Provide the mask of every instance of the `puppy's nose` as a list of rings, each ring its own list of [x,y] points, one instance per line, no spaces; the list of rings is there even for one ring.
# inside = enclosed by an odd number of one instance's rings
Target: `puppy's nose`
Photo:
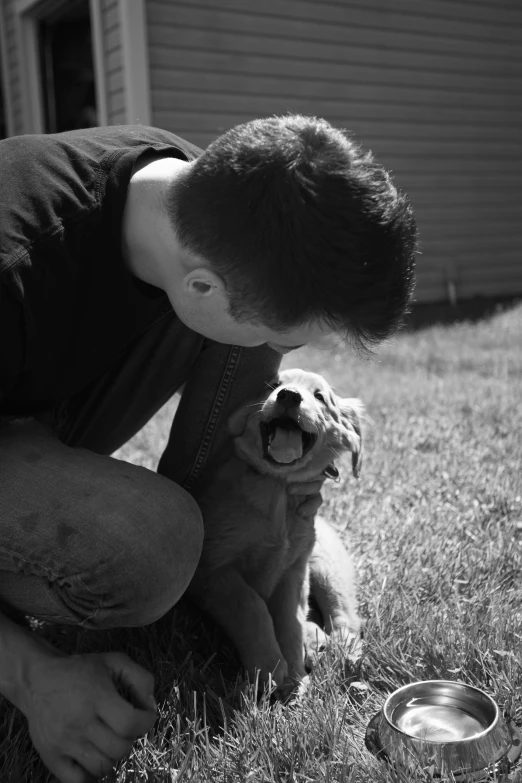
[[[277,397],[277,401],[282,404],[286,407],[295,407],[299,406],[302,400],[301,394],[297,391],[288,388],[284,388],[279,391]]]

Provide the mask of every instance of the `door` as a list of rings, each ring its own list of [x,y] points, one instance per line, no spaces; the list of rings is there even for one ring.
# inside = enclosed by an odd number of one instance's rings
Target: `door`
[[[54,7],[53,12],[39,18],[38,25],[39,50],[43,100],[44,126],[45,132],[52,133],[95,126],[99,124],[97,115],[90,11],[89,0],[68,0]]]

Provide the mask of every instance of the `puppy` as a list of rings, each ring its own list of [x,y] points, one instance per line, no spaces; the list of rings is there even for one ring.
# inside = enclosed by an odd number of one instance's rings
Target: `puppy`
[[[336,532],[322,519],[297,515],[298,499],[287,495],[287,482],[307,482],[323,477],[338,477],[334,461],[341,452],[351,451],[353,474],[358,477],[362,460],[360,415],[363,406],[358,399],[339,399],[322,376],[296,369],[282,372],[264,401],[243,405],[229,420],[230,439],[197,492],[205,527],[203,552],[188,592],[225,630],[235,644],[251,682],[258,671],[261,684],[271,680],[279,688],[289,690],[306,677],[304,643],[317,648],[325,639],[318,626],[307,622],[310,581],[327,632],[357,638],[360,624],[355,605],[351,560]]]

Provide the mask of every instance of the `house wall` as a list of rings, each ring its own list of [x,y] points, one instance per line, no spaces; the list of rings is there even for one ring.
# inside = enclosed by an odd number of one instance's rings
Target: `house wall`
[[[171,130],[204,147],[225,129],[256,116],[295,111],[322,116],[349,130],[391,170],[398,185],[409,193],[418,217],[422,253],[418,261],[418,301],[442,301],[453,291],[459,298],[522,294],[522,132],[522,4],[514,0],[339,0],[166,0],[145,0],[152,123]],[[111,124],[126,123],[129,109],[124,76],[121,3],[131,0],[99,0],[107,122]],[[21,62],[14,13],[15,0],[0,0],[4,74],[10,119],[9,133],[24,133]]]
[[[102,10],[101,17],[103,32],[105,71],[106,77],[106,99],[108,120],[107,124],[126,124],[125,94],[123,80],[123,65],[120,16],[118,4],[118,0],[101,0],[101,6]]]
[[[349,130],[393,172],[397,184],[409,193],[417,215],[423,248],[419,258],[417,299],[424,301],[445,300],[451,288],[460,298],[522,293],[522,135],[519,124],[522,118],[522,8],[517,0],[393,0],[264,0],[146,0],[153,123],[205,146],[223,130],[254,117],[291,111],[320,115]]]

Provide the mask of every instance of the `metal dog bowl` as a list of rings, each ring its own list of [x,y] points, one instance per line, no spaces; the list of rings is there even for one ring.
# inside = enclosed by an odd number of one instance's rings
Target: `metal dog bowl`
[[[500,714],[498,707],[491,697],[477,688],[452,681],[437,680],[418,682],[404,686],[391,694],[386,700],[381,711],[370,721],[366,736],[366,746],[376,754],[401,767],[431,768],[432,774],[442,777],[449,775],[456,779],[460,776],[468,780],[484,780],[495,765],[502,761],[512,765],[520,755],[522,744],[516,727],[505,722]]]

